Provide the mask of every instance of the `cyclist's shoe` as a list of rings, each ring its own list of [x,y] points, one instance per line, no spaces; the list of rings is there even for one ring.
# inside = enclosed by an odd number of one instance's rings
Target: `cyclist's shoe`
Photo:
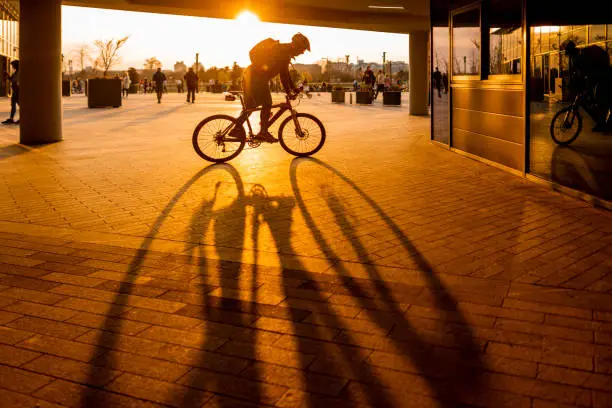
[[[15,123],[13,119],[9,118],[2,122],[2,124],[13,124]]]
[[[278,142],[278,139],[273,136],[273,135],[266,131],[267,132],[261,132],[255,137],[259,140],[269,143],[274,143]]]

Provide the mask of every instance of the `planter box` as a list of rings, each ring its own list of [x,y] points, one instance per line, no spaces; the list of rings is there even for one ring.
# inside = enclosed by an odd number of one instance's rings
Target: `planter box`
[[[210,92],[215,93],[222,93],[223,91],[223,89],[222,84],[215,84],[210,86]]]
[[[120,79],[94,78],[96,79],[88,79],[87,84],[87,89],[88,107],[90,108],[107,107],[120,107],[122,104],[122,84]]]
[[[71,81],[69,80],[62,80],[62,96],[71,96]]]
[[[400,106],[401,104],[401,92],[399,91],[386,91],[384,92],[383,93],[383,105]]]
[[[371,96],[372,98],[371,92],[367,91],[357,91],[356,94],[356,103],[359,104],[371,104],[372,102]]]
[[[339,91],[332,91],[331,94],[332,98],[332,102],[339,103],[345,103],[345,91],[341,90]]]

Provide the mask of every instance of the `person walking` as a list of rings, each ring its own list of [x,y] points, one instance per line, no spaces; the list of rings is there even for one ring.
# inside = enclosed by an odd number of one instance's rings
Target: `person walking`
[[[128,73],[125,73],[122,81],[122,85],[123,95],[126,100],[128,98],[129,90],[131,85],[131,81],[129,76]]]
[[[181,79],[179,79],[176,81],[177,89],[177,93],[183,93],[183,84]]]
[[[374,74],[369,65],[368,65],[363,75],[362,80],[364,84],[366,89],[369,93],[370,98],[370,102],[373,98],[373,87],[375,84],[376,79]]]
[[[382,70],[379,70],[376,80],[377,85],[376,86],[376,92],[374,96],[374,100],[376,100],[379,93],[384,92],[385,88],[385,75]]]
[[[190,68],[184,77],[185,82],[187,86],[187,103],[192,102],[190,103],[195,103],[195,95],[198,84],[198,79],[196,74],[193,69],[194,68]]]
[[[441,72],[439,70],[437,66],[433,74],[433,81],[435,89],[437,90],[438,98],[441,98],[442,78]]]
[[[156,91],[158,103],[160,105],[161,101],[164,89],[164,83],[166,80],[166,76],[162,73],[161,68],[157,68],[157,70],[153,76],[153,80],[155,84]]]
[[[16,61],[11,61],[10,66],[14,69],[14,73],[9,76],[6,72],[4,77],[9,79],[11,83],[12,94],[11,97],[11,108],[10,117],[6,120],[1,123],[6,124],[19,124],[19,120],[15,121],[14,119],[19,101],[19,60],[14,60]]]

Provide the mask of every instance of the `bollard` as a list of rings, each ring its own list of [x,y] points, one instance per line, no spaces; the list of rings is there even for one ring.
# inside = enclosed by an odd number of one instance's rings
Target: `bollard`
[[[352,103],[353,97],[352,99],[353,94],[351,92],[350,94],[350,104],[352,104]]]

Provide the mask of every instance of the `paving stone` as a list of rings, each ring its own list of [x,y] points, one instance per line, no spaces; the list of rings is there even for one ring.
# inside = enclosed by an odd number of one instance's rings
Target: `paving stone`
[[[48,305],[53,305],[62,300],[66,298],[60,295],[56,295],[52,293],[16,287],[12,287],[8,289],[1,292],[0,296],[5,297],[22,300],[25,300],[37,303],[40,303]]]
[[[20,366],[25,363],[32,360],[40,355],[40,353],[35,352],[12,346],[0,344],[0,361],[4,364],[12,366]]]
[[[61,339],[47,336],[36,335],[18,344],[19,347],[61,357],[65,357],[84,362],[88,362],[95,356],[104,351],[95,348],[89,345]]]
[[[206,392],[198,391],[174,384],[155,380],[126,373],[121,376],[108,385],[106,389],[138,398],[169,405],[174,407],[193,406],[201,406],[211,398],[211,394]]]
[[[118,371],[100,369],[88,364],[69,359],[48,355],[44,355],[24,365],[24,369],[69,381],[96,386],[103,386],[121,373]]]
[[[28,316],[16,320],[7,325],[8,327],[19,330],[42,334],[50,336],[62,338],[70,340],[75,338],[90,330],[90,329],[70,324],[51,320]]]
[[[180,380],[179,383],[214,393],[218,393],[262,403],[265,404],[273,404],[280,399],[287,389],[285,387],[268,384],[228,375],[216,373],[202,369],[194,369]]]
[[[18,301],[4,307],[5,310],[12,312],[54,320],[60,321],[64,321],[77,314],[77,312],[75,311],[58,307],[23,301]]]

